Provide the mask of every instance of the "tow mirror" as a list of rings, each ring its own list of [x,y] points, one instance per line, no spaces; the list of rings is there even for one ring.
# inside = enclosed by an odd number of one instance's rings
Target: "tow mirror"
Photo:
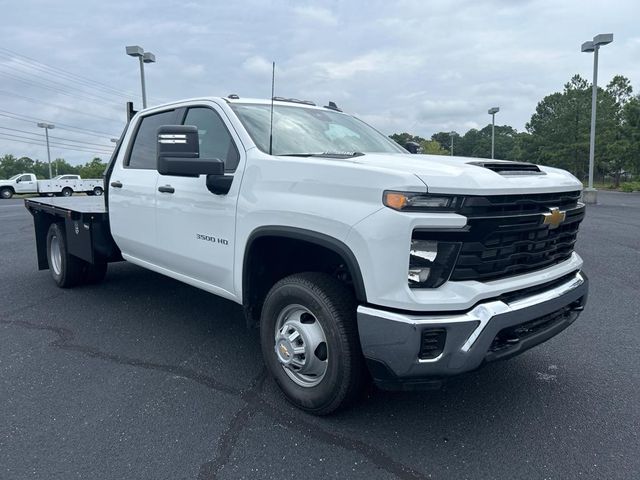
[[[225,168],[224,161],[218,158],[206,159],[200,159],[198,130],[196,126],[167,125],[159,128],[157,134],[157,170],[161,175],[196,177],[200,175],[224,175]]]

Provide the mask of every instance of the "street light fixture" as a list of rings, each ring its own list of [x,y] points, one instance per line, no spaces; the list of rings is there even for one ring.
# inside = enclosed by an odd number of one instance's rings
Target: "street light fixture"
[[[126,46],[126,51],[127,55],[138,58],[139,60],[141,80],[142,94],[143,108],[147,108],[146,91],[145,77],[144,70],[144,63],[155,63],[156,59],[154,54],[150,52],[144,52],[143,47],[137,46]]]
[[[52,176],[52,172],[51,161],[50,150],[48,132],[49,129],[54,129],[56,125],[45,123],[37,123],[37,126],[45,129],[46,142],[47,148],[48,163],[49,171],[49,177],[51,180]]]
[[[589,165],[589,171],[588,188],[584,190],[583,197],[585,203],[597,204],[597,192],[593,186],[594,165],[595,145],[596,111],[597,101],[597,84],[598,62],[598,54],[600,46],[607,45],[613,41],[613,33],[601,34],[595,36],[592,41],[584,42],[581,47],[581,51],[587,53],[593,52],[594,56],[593,72],[592,95],[591,121],[590,136]]]
[[[491,159],[494,159],[495,134],[495,114],[499,112],[499,107],[493,107],[488,110],[488,114],[492,115],[492,130],[491,151]]]

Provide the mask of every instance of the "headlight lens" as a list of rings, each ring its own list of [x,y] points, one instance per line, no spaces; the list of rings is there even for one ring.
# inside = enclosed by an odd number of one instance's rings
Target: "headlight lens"
[[[458,196],[440,195],[434,195],[410,192],[385,191],[383,194],[383,204],[388,207],[400,211],[454,211],[462,205],[463,198]]]
[[[450,275],[458,255],[460,247],[460,243],[448,242],[439,242],[430,240],[412,239],[409,259],[408,282],[410,288],[437,288],[447,281]]]

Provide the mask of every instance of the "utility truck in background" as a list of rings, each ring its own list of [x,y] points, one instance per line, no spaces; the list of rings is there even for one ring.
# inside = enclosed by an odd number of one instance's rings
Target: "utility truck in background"
[[[49,269],[56,284],[64,288],[103,280],[109,262],[125,260],[243,305],[248,324],[259,326],[264,362],[289,401],[313,414],[327,414],[354,401],[369,378],[383,389],[434,388],[446,378],[518,354],[553,337],[571,324],[585,307],[589,283],[574,247],[586,207],[580,202],[582,184],[566,171],[532,164],[472,158],[412,154],[360,120],[339,110],[333,102],[324,107],[291,99],[248,100],[234,95],[180,101],[146,109],[131,117],[106,170],[104,198],[25,199],[26,208],[33,214],[39,269]]]
[[[10,199],[15,194],[38,194],[42,196],[62,196],[67,197],[73,195],[73,193],[85,193],[89,195],[101,196],[104,191],[103,179],[81,179],[80,175],[72,174],[59,175],[49,180],[37,180],[36,175],[31,173],[16,174],[7,180],[0,180],[0,198],[5,199]]]

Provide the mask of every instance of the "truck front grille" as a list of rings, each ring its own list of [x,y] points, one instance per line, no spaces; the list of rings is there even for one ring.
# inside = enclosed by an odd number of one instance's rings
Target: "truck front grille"
[[[414,238],[422,239],[454,241],[460,242],[460,250],[449,279],[455,281],[473,280],[480,281],[489,281],[539,270],[564,261],[571,257],[577,237],[579,226],[585,215],[585,206],[579,202],[580,191],[549,194],[467,197],[458,213],[467,217],[467,225],[462,232],[442,232],[414,230]],[[544,214],[549,213],[554,207],[567,214],[565,219],[556,229],[544,224]]]
[[[519,217],[506,217],[498,220],[480,219],[469,219],[470,229],[481,232],[476,240],[463,242],[457,261],[451,276],[451,280],[490,280],[520,274],[547,267],[567,260],[572,254],[577,237],[579,226],[585,215],[584,207],[579,207],[567,211],[565,220],[558,228],[552,229],[542,223],[542,215]]]

